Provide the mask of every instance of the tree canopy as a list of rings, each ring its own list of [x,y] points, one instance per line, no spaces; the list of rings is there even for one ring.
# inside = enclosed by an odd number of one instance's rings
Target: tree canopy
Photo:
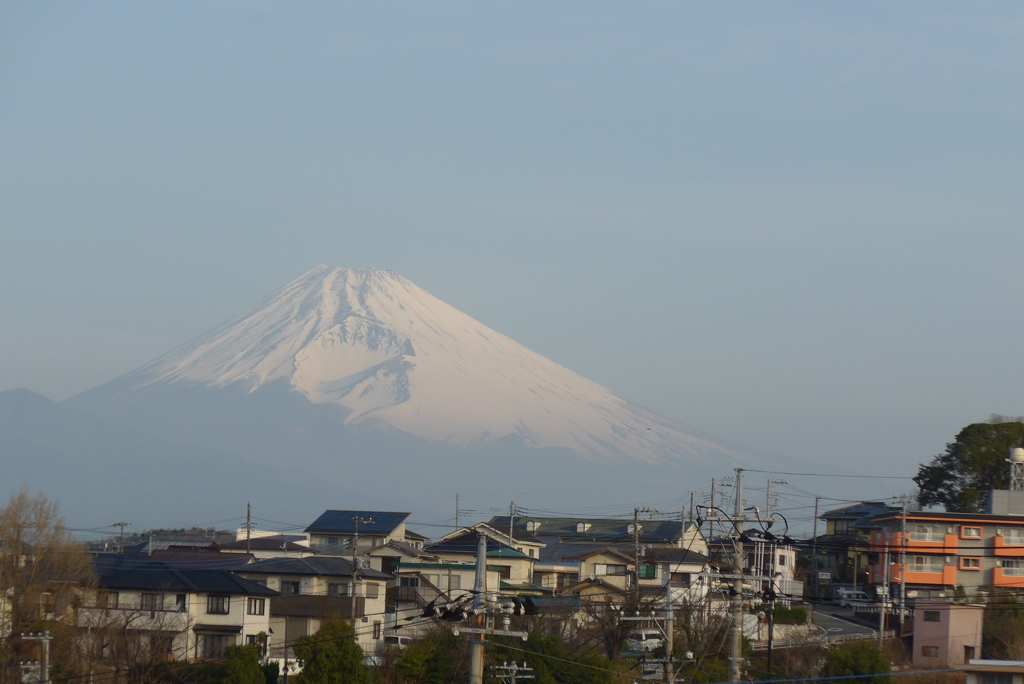
[[[941,505],[949,512],[983,512],[986,502],[985,492],[994,489],[1005,489],[1008,485],[1008,459],[1010,448],[1024,446],[1024,421],[1002,422],[977,423],[966,426],[947,447],[945,453],[935,456],[930,463],[921,465],[914,479],[921,491],[920,502],[922,506]],[[993,420],[1001,420],[997,415]]]
[[[372,684],[376,681],[375,672],[362,663],[363,653],[356,640],[354,630],[350,624],[339,619],[331,619],[324,622],[315,634],[301,637],[295,642],[294,649],[296,657],[302,662],[303,670],[297,677],[298,684]]]

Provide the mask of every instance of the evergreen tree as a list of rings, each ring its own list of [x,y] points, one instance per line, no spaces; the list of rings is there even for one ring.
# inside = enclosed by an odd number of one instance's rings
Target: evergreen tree
[[[373,684],[376,680],[375,671],[362,664],[363,653],[355,638],[355,633],[350,624],[339,619],[331,619],[324,622],[319,631],[312,635],[301,637],[295,642],[294,649],[295,655],[301,662],[303,670],[297,677],[297,684]]]

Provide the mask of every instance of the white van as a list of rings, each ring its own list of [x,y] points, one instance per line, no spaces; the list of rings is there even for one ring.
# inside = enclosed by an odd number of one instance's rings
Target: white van
[[[840,587],[835,589],[833,599],[834,603],[846,608],[852,607],[855,604],[864,604],[871,603],[872,600],[867,593],[861,590],[854,591],[852,588]]]
[[[638,652],[648,652],[653,651],[662,646],[664,642],[664,638],[661,631],[657,629],[635,629],[628,635],[627,646],[631,651]]]

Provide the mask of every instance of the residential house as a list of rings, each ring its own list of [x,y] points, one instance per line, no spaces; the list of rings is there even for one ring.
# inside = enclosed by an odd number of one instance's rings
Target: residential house
[[[333,556],[313,556],[302,558],[279,558],[262,560],[236,568],[238,575],[276,591],[279,595],[270,601],[269,612],[273,632],[268,643],[270,655],[276,658],[293,658],[292,646],[297,638],[317,632],[324,620],[334,616],[353,619],[358,643],[367,655],[379,655],[383,649],[386,584],[394,578],[370,567],[360,568],[354,574],[351,560]]]
[[[965,684],[1024,684],[1024,661],[995,660],[985,659],[973,659],[962,670],[966,676]]]
[[[419,535],[407,535],[406,522],[411,513],[400,512],[346,510],[327,510],[303,531],[310,536],[310,545],[321,552],[341,555],[353,553],[352,544],[358,539],[356,552],[361,555],[373,548],[384,545],[391,541],[406,542],[414,545],[423,538]]]
[[[513,530],[530,534],[534,538],[546,544],[559,543],[577,543],[609,545],[630,544],[636,542],[643,546],[673,546],[689,549],[698,553],[707,554],[706,544],[698,526],[692,521],[661,519],[639,519],[635,530],[633,519],[601,518],[579,518],[536,516],[515,517],[510,520],[509,516],[494,516],[487,522],[490,527],[497,530],[508,530],[511,526]]]
[[[212,569],[179,569],[157,562],[100,575],[97,589],[88,596],[78,614],[78,626],[84,630],[85,651],[94,653],[99,662],[107,661],[111,667],[167,660],[222,658],[226,646],[241,644],[259,644],[270,632],[269,602],[277,596],[277,592],[224,570]],[[133,662],[114,662],[127,657]]]

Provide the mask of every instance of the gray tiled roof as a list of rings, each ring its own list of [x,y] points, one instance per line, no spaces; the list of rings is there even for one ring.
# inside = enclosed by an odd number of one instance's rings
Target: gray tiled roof
[[[303,558],[276,558],[263,560],[236,568],[236,572],[243,572],[247,574],[289,575],[312,576],[352,576],[352,564],[350,560],[334,556],[314,556]],[[359,570],[359,575],[364,578],[391,579],[390,575],[368,568]]]

